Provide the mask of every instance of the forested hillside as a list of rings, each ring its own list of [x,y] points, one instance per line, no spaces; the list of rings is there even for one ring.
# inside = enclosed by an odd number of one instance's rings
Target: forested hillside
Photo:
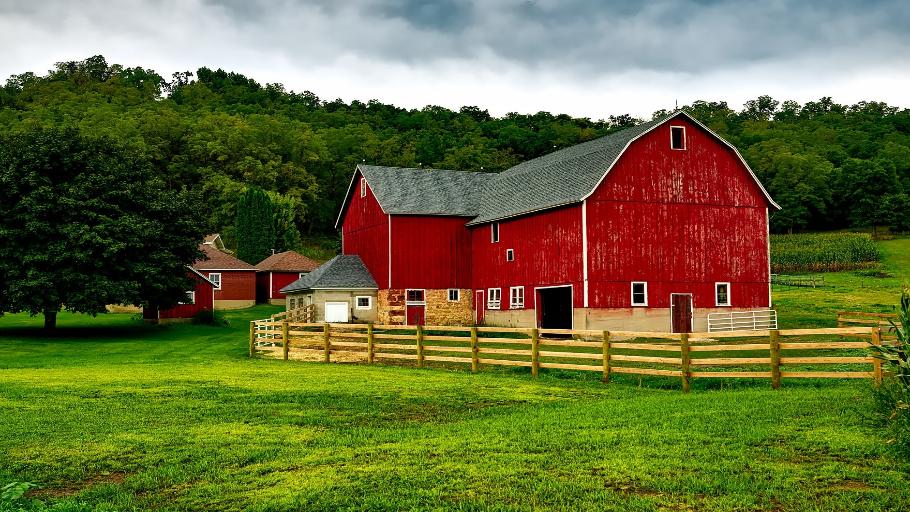
[[[288,92],[279,84],[259,84],[243,75],[205,68],[164,78],[149,69],[108,64],[101,55],[80,61],[59,63],[43,77],[28,73],[11,77],[0,91],[0,133],[29,131],[46,126],[72,126],[89,135],[108,135],[137,148],[171,187],[195,189],[206,199],[211,230],[221,231],[231,244],[237,202],[248,184],[269,191],[273,200],[292,210],[296,225],[304,236],[331,234],[338,205],[356,162],[400,166],[418,166],[494,172],[562,147],[589,140],[640,121],[624,114],[597,121],[544,112],[493,117],[482,107],[466,106],[457,111],[435,106],[409,110],[382,103],[320,99],[310,92]],[[802,105],[761,96],[737,112],[722,102],[698,102],[684,108],[737,146],[784,210],[773,215],[772,228],[779,232],[889,224],[902,231],[910,228],[910,111],[871,101],[845,107],[825,98]]]

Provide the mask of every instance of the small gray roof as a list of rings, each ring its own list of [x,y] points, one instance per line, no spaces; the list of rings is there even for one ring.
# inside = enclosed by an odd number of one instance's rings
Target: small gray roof
[[[358,255],[338,255],[316,269],[290,284],[279,290],[284,293],[314,289],[377,289],[378,285]]]
[[[364,177],[383,210],[387,214],[436,215],[473,217],[477,215],[483,190],[497,175],[492,173],[437,169],[390,167],[367,165],[358,165],[356,169]],[[356,185],[352,179],[344,203],[345,207]],[[339,223],[344,213],[342,209],[338,218]]]

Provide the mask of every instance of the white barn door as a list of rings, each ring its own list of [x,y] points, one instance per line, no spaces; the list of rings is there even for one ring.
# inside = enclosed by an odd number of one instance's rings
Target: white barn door
[[[345,323],[349,322],[349,304],[346,302],[325,302],[325,321],[331,323]]]

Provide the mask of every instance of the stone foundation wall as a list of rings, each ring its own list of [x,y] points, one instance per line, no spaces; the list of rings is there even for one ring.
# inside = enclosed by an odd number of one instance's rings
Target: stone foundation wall
[[[671,332],[670,308],[634,308],[612,309],[575,308],[573,314],[573,327],[577,330],[615,330],[649,332]],[[530,328],[535,326],[536,318],[533,308],[520,310],[485,311],[485,326]],[[709,313],[740,311],[748,311],[752,309],[720,308],[696,308],[693,312],[693,332],[704,332],[708,330],[707,319]]]
[[[250,307],[255,306],[255,300],[214,300],[214,310],[222,310],[241,309]]]
[[[473,324],[472,291],[468,289],[461,289],[459,295],[459,301],[451,303],[448,299],[448,289],[427,289],[425,293],[425,324],[430,325],[444,325],[461,326]],[[377,320],[380,324],[397,325],[402,325],[406,323],[406,289],[388,289],[379,291],[377,297]]]

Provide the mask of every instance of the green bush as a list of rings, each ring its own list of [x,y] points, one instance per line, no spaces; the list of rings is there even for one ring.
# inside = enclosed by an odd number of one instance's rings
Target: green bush
[[[901,454],[910,459],[910,293],[906,291],[902,294],[898,323],[891,322],[891,330],[897,337],[897,343],[878,346],[872,345],[874,357],[882,360],[885,368],[894,374],[894,379],[889,378],[876,391],[876,400],[880,412],[892,436],[889,442],[893,443]]]
[[[873,267],[881,259],[881,255],[870,235],[863,233],[816,233],[812,234],[771,235],[771,265],[773,273],[814,272],[839,271]]]

